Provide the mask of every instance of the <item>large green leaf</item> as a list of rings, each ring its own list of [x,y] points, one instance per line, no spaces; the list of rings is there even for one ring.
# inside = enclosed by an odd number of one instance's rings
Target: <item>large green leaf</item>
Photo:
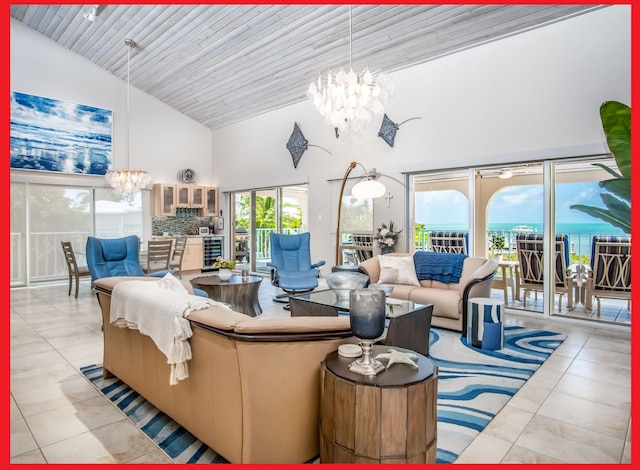
[[[599,183],[600,187],[614,194],[620,198],[629,202],[631,202],[631,181],[626,178],[617,178],[619,179],[604,180]]]
[[[609,148],[614,155],[618,168],[624,177],[631,178],[631,152],[630,148],[631,128],[631,111],[630,107],[616,101],[605,101],[600,108],[600,115]]]
[[[569,207],[587,214],[592,217],[600,219],[622,230],[627,234],[631,234],[630,213],[630,208],[628,205],[626,209],[618,211],[612,211],[611,209],[578,204]]]

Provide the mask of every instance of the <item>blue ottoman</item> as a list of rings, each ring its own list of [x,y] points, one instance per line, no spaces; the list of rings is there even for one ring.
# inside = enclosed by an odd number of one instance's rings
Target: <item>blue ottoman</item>
[[[481,298],[477,297],[468,299],[467,320],[467,330],[466,335],[467,343],[474,347],[490,350],[497,350],[504,348],[504,333],[503,320],[504,302],[499,300],[488,298]]]

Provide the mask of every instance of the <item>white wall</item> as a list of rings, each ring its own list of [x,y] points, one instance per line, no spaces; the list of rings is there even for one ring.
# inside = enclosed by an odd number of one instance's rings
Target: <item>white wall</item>
[[[584,155],[606,151],[598,110],[604,100],[616,100],[630,105],[630,21],[630,6],[613,6],[439,59],[393,74],[396,92],[389,101],[386,112],[397,123],[413,117],[422,117],[400,127],[393,149],[377,136],[381,118],[370,127],[368,138],[359,144],[342,144],[336,140],[333,129],[326,125],[308,100],[213,132],[214,169],[224,175],[221,190],[239,189],[308,181],[313,260],[324,259],[330,266],[334,260],[337,190],[327,179],[341,178],[352,160],[402,181],[401,172],[522,161],[533,159]],[[394,196],[388,209],[386,199],[375,200],[375,225],[394,219],[398,228],[404,228],[403,187],[392,179],[383,177],[382,181]],[[296,170],[285,146],[295,121],[309,143],[326,147],[332,155],[312,146],[305,152]],[[351,175],[362,174],[358,168]]]
[[[113,110],[113,161],[115,169],[126,167],[126,77],[122,80],[11,18],[11,55],[10,90]],[[218,181],[213,177],[211,159],[211,131],[207,128],[131,85],[130,102],[130,167],[151,171],[152,182],[177,183],[183,169],[192,167],[199,176],[198,182],[207,185],[217,185]],[[95,184],[96,177],[69,176],[25,171],[14,173],[15,179],[44,182],[75,184]],[[131,55],[131,71],[136,65],[134,49]],[[127,51],[123,37],[122,56],[126,61]],[[99,185],[104,185],[102,177]]]

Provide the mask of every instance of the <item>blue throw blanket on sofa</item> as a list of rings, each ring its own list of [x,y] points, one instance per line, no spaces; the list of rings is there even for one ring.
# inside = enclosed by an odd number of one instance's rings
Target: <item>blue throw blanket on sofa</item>
[[[414,255],[414,263],[418,280],[436,280],[445,283],[459,283],[463,267],[464,260],[468,255],[455,253],[441,252],[418,251]]]

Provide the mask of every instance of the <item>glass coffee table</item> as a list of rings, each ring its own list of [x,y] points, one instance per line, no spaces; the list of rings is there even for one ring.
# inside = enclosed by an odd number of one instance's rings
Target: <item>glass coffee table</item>
[[[308,293],[294,295],[290,297],[290,302],[296,306],[291,309],[291,316],[329,316],[349,313],[349,298],[338,294],[336,291],[328,289],[315,291]],[[392,318],[397,317],[408,313],[426,305],[409,301],[387,297],[385,301],[386,307],[386,318]]]
[[[387,319],[386,334],[381,341],[388,346],[396,346],[413,350],[428,357],[431,320],[433,308],[433,304],[420,304],[415,302],[387,297],[386,302],[386,315]],[[333,316],[349,314],[349,299],[339,295],[333,290],[319,290],[308,293],[294,295],[289,298],[291,316]]]

